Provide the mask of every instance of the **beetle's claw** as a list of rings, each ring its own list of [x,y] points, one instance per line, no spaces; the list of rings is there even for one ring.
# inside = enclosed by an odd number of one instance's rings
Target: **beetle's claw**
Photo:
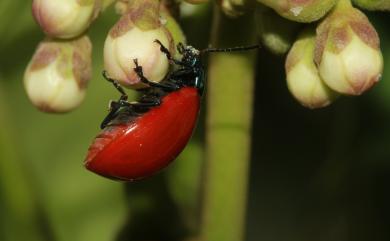
[[[182,54],[184,53],[185,48],[183,43],[181,42],[179,42],[176,47],[179,53]]]
[[[139,75],[142,75],[143,69],[142,71],[142,66],[139,66],[138,61],[138,59],[133,59],[134,63],[136,67],[132,69]]]
[[[108,111],[111,111],[113,108],[113,102],[115,101],[111,100],[110,100],[108,104]]]
[[[163,44],[162,44],[160,40],[156,39],[153,41],[158,44],[160,46],[160,50],[161,49],[165,48]]]

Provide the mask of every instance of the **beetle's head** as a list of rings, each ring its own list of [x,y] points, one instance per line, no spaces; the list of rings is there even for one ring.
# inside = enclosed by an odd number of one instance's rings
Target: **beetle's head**
[[[200,65],[200,51],[193,47],[188,45],[186,46],[181,43],[180,43],[177,45],[177,49],[180,54],[182,54],[182,62],[187,66],[191,67],[195,67]]]

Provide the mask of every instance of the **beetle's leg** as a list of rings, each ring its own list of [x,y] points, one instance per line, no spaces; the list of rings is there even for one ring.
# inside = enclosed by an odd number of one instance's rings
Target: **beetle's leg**
[[[185,83],[183,83],[183,79],[186,79],[189,74],[190,76],[193,72],[193,69],[191,68],[186,68],[184,67],[172,72],[171,72],[167,78],[168,79],[172,82],[176,84],[177,85],[181,86]]]
[[[127,100],[128,97],[124,90],[117,81],[109,77],[108,76],[106,71],[104,70],[102,73],[103,77],[108,81],[112,83],[114,86],[121,94],[120,100]]]
[[[174,91],[180,88],[179,87],[179,86],[175,84],[167,83],[160,83],[151,81],[146,78],[143,74],[142,66],[139,65],[137,59],[135,59],[133,60],[136,67],[134,69],[141,81],[142,82],[152,87],[160,88],[167,91]]]
[[[192,73],[193,71],[193,69],[191,68],[186,68],[184,67],[172,72],[170,76],[172,78],[177,79],[181,78],[181,77]]]
[[[100,126],[101,129],[105,128],[109,122],[115,118],[118,114],[118,110],[123,107],[130,106],[130,103],[127,102],[128,97],[124,90],[117,81],[109,77],[106,71],[103,71],[102,74],[105,79],[113,84],[116,89],[121,93],[121,95],[118,101],[111,101],[109,105],[109,109],[110,111],[107,115],[102,122]]]
[[[162,103],[161,102],[160,98],[154,97],[150,97],[148,98],[144,98],[139,102],[130,102],[131,106],[136,108],[139,107],[144,108],[148,108],[158,106]]]
[[[107,115],[103,120],[100,125],[100,128],[103,129],[108,125],[108,123],[112,121],[118,114],[117,110],[119,109],[111,109],[109,113]]]
[[[173,59],[168,49],[162,44],[160,40],[156,39],[155,38],[154,42],[160,45],[160,51],[165,54],[168,60],[173,60]]]
[[[120,108],[125,107],[130,107],[131,105],[130,103],[125,100],[120,99],[117,101],[110,101],[109,107],[110,111],[107,115],[102,122],[100,126],[101,129],[104,129],[112,120],[118,116],[118,112]]]
[[[185,48],[183,44],[184,43],[179,42],[177,45],[177,49],[180,54],[183,54],[185,52]]]
[[[174,63],[178,65],[184,65],[184,63],[182,61],[174,59],[171,55],[168,49],[157,39],[155,40],[154,41],[154,42],[160,45],[160,51],[165,54],[168,60],[173,62]],[[179,51],[179,53],[180,53],[182,54],[183,53]],[[184,50],[184,45],[183,48]]]

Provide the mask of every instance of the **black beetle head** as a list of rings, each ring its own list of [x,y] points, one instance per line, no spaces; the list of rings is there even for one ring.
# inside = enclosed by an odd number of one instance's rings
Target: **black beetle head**
[[[180,42],[177,46],[177,49],[182,56],[182,60],[181,60],[186,66],[193,67],[200,65],[200,51],[193,47],[188,45],[186,46],[185,46],[181,43]]]

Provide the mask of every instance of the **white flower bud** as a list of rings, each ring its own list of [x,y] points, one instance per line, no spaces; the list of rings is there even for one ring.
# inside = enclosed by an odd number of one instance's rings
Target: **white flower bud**
[[[134,28],[122,36],[116,37],[109,35],[105,41],[104,50],[104,66],[110,77],[116,80],[121,84],[128,87],[136,84],[140,82],[139,78],[133,69],[135,66],[132,59],[137,59],[140,66],[142,66],[145,77],[152,81],[158,82],[162,80],[168,71],[168,61],[165,55],[160,50],[159,45],[153,42],[156,39],[160,40],[164,46],[169,46],[169,41],[162,29],[158,29],[150,31],[143,31],[137,28]]]
[[[45,41],[41,42],[27,68],[24,77],[24,83],[27,94],[32,103],[39,109],[45,112],[56,112],[58,113],[67,112],[79,106],[83,99],[88,82],[91,76],[91,44],[89,38],[85,36],[79,39],[72,41]]]
[[[315,60],[322,78],[329,87],[338,92],[350,95],[360,95],[374,85],[380,79],[383,69],[383,60],[379,45],[379,38],[374,28],[363,13],[352,7],[348,0],[340,0],[336,8],[317,28],[317,34]]]
[[[300,35],[298,39],[293,45],[286,59],[286,67],[287,82],[289,90],[296,99],[304,106],[312,109],[324,107],[330,104],[335,98],[337,94],[326,86],[319,75],[314,60],[315,32],[312,30],[307,30]]]
[[[86,30],[97,15],[101,7],[99,0],[33,0],[32,8],[33,16],[44,32],[49,36],[63,39],[72,38],[80,35]]]
[[[139,64],[143,69],[144,76],[152,81],[158,82],[163,80],[169,69],[169,63],[167,57],[160,50],[160,46],[154,42],[157,38],[171,53],[175,57],[175,43],[172,35],[166,26],[171,25],[166,21],[173,21],[173,18],[160,18],[160,7],[157,1],[152,0],[146,1],[135,0],[129,5],[129,9],[113,27],[106,39],[104,47],[104,63],[105,69],[110,77],[116,80],[125,87],[136,88],[141,88],[146,86],[140,82],[140,80],[133,69],[135,66],[133,60],[137,59]]]

